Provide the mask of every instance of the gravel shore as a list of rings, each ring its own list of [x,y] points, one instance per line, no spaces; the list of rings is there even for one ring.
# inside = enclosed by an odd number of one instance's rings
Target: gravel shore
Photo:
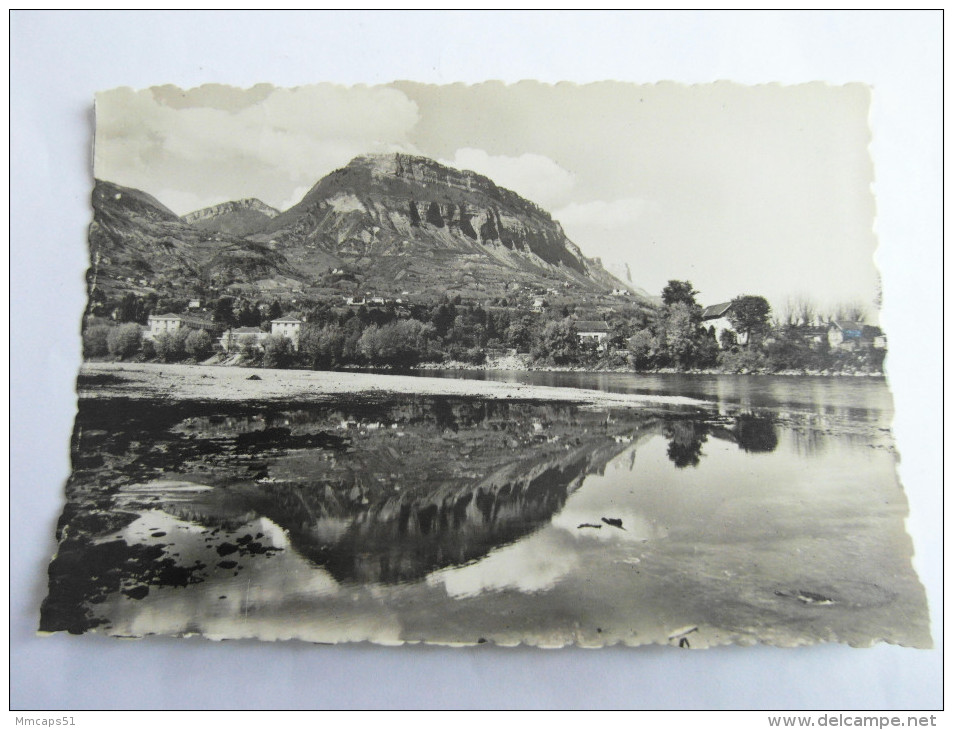
[[[641,406],[690,405],[704,407],[709,404],[685,397],[606,393],[602,391],[486,381],[362,373],[225,367],[205,365],[95,362],[84,364],[80,370],[78,392],[81,398],[118,397],[151,399],[240,401],[304,399],[349,394],[387,393],[404,394],[470,396],[499,399],[507,398],[546,401],[572,402],[597,406],[637,407]]]

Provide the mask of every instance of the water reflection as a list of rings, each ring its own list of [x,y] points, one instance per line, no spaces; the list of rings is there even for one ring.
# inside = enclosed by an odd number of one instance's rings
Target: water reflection
[[[88,608],[118,589],[142,598],[153,588],[170,585],[168,570],[147,569],[130,559],[187,565],[188,583],[201,583],[217,569],[241,572],[252,555],[272,555],[259,533],[246,526],[261,518],[283,531],[292,550],[343,584],[394,584],[419,580],[437,569],[470,563],[498,547],[515,542],[548,523],[588,474],[599,473],[644,430],[657,428],[657,416],[629,410],[596,410],[558,403],[540,404],[459,398],[413,397],[396,400],[367,399],[290,409],[265,405],[175,404],[95,400],[81,401],[74,440],[74,473],[68,485],[69,502],[60,523],[61,549],[50,570],[51,592],[43,611],[45,628],[80,630],[97,624]],[[199,553],[165,542],[127,545],[121,532],[144,515],[164,514],[204,529],[209,536]],[[167,540],[167,530],[158,528],[146,537]]]
[[[702,445],[707,441],[708,427],[705,422],[693,420],[677,420],[668,424],[665,429],[665,435],[669,440],[667,451],[668,457],[677,468],[698,467],[702,454]]]
[[[41,628],[81,632],[97,627],[118,635],[203,632],[209,635],[283,638],[472,641],[488,636],[508,644],[547,632],[547,642],[649,641],[693,627],[691,646],[719,643],[727,636],[796,643],[803,638],[902,636],[895,619],[923,613],[903,554],[893,555],[883,535],[902,538],[902,492],[896,489],[893,457],[879,428],[845,433],[784,412],[729,407],[673,411],[582,407],[564,403],[404,396],[306,404],[182,404],[81,400],[74,442],[74,466]],[[853,626],[858,609],[880,611],[870,630]],[[825,596],[822,609],[804,599]]]
[[[704,455],[702,448],[709,436],[736,444],[741,450],[751,453],[770,453],[778,447],[778,435],[775,423],[775,417],[766,413],[743,413],[730,418],[722,418],[715,420],[672,418],[666,423],[664,433],[668,440],[667,455],[676,468],[697,467]]]

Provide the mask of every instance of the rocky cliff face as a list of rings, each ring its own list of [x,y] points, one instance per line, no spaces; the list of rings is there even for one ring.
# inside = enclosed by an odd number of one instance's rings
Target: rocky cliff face
[[[624,285],[594,260],[587,259],[549,214],[533,203],[475,173],[453,169],[426,158],[398,154],[361,156],[319,181],[299,203],[271,220],[263,231],[263,240],[268,240],[300,270],[314,272],[333,263],[348,264],[368,274],[372,286],[423,290],[446,286],[476,292],[504,291],[516,285],[544,283],[586,291],[607,291]]]
[[[258,232],[268,225],[271,219],[279,214],[278,210],[254,198],[230,201],[189,213],[183,216],[182,220],[193,227],[202,230],[209,230],[241,236]]]

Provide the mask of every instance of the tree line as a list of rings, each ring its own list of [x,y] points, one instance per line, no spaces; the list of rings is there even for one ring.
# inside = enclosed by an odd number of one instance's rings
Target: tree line
[[[863,350],[851,352],[830,348],[826,336],[820,336],[818,308],[805,299],[791,301],[780,316],[775,316],[765,297],[743,294],[732,300],[727,316],[733,326],[719,335],[703,321],[696,291],[689,281],[670,280],[661,293],[662,305],[653,309],[626,303],[604,316],[608,334],[602,342],[580,340],[574,306],[553,307],[539,311],[466,303],[457,297],[426,303],[341,308],[328,301],[307,303],[295,313],[305,320],[296,349],[291,341],[277,336],[250,337],[238,343],[246,363],[275,367],[308,367],[316,369],[351,367],[411,368],[422,363],[483,365],[489,357],[516,351],[533,365],[593,369],[760,371],[772,372],[781,370],[836,371],[850,369],[879,372],[884,351]],[[122,359],[136,356],[168,362],[208,359],[216,350],[216,341],[207,331],[183,329],[144,341],[138,323],[142,309],[126,296],[125,314],[134,319],[122,324],[94,319],[83,334],[85,357],[111,356]],[[265,305],[223,296],[212,305],[212,319],[224,327],[247,326],[256,318],[262,326],[284,314],[280,302]],[[841,308],[856,322],[864,317],[861,307]]]

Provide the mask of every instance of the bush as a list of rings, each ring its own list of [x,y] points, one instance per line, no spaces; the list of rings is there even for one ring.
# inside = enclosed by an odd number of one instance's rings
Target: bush
[[[182,359],[186,356],[186,350],[185,343],[191,330],[187,329],[180,329],[172,333],[165,333],[161,334],[155,338],[155,351],[160,360],[164,362],[175,362]]]
[[[203,330],[196,330],[189,333],[185,340],[184,347],[188,355],[198,360],[206,359],[210,356],[213,350],[213,342],[211,337],[207,331]]]
[[[643,329],[636,332],[628,341],[628,348],[631,358],[631,362],[634,369],[641,370],[651,368],[654,364],[658,346],[658,342],[649,329]]]
[[[83,353],[85,358],[105,356],[108,352],[108,337],[112,329],[110,326],[103,324],[88,326],[83,335]]]
[[[338,327],[331,325],[326,325],[322,327],[306,326],[301,335],[300,344],[300,351],[306,355],[313,369],[328,369],[338,366],[344,362],[345,333]]]
[[[558,365],[563,365],[575,362],[579,356],[580,346],[577,332],[574,322],[568,318],[561,321],[552,321],[546,324],[538,341],[531,351],[536,360],[549,360]]]
[[[154,341],[150,339],[143,339],[141,347],[141,354],[144,359],[150,360],[156,358],[156,350]]]
[[[133,323],[126,323],[110,330],[107,337],[107,347],[110,354],[121,359],[129,356],[138,352],[142,339],[142,334],[140,325]]]
[[[358,351],[373,365],[403,368],[411,367],[430,355],[430,344],[435,332],[434,326],[411,319],[384,325],[380,327],[373,325],[364,331],[358,342]]]
[[[264,339],[263,348],[264,352],[263,359],[263,366],[271,368],[283,368],[287,367],[292,363],[295,353],[294,345],[288,337],[269,335]]]
[[[261,348],[259,347],[258,340],[255,336],[247,335],[240,338],[239,343],[241,350],[241,354],[248,360],[253,361],[258,359],[261,354]]]

